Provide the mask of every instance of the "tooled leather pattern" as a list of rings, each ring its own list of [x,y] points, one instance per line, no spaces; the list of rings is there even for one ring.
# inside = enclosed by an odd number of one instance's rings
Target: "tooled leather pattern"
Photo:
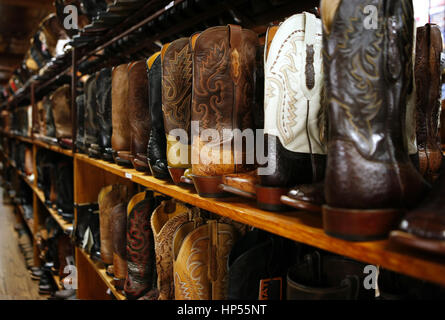
[[[174,299],[173,257],[172,252],[172,242],[175,231],[184,223],[188,221],[188,213],[183,213],[168,220],[157,235],[155,233],[155,242],[156,262],[158,277],[158,288],[160,292],[159,299],[164,300],[170,300]]]
[[[124,288],[126,294],[129,299],[136,299],[142,296],[150,290],[154,274],[151,266],[155,256],[153,242],[153,236],[150,224],[150,219],[152,204],[149,200],[143,200],[135,206],[128,216],[127,223],[127,257],[128,267],[127,276]]]
[[[130,151],[131,133],[127,107],[128,93],[128,64],[123,64],[114,68],[112,74],[112,141],[111,141],[113,150],[118,151]]]
[[[184,129],[188,134],[190,130],[191,102],[192,84],[192,55],[190,51],[188,38],[186,38],[170,45],[165,54],[163,62],[162,86],[163,98],[163,106],[165,129],[167,135],[171,130],[179,128]]]

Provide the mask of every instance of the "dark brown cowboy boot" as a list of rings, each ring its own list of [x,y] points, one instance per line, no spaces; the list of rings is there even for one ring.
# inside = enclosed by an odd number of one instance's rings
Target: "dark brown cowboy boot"
[[[427,24],[426,26],[417,28],[417,41],[415,65],[415,81],[417,97],[416,105],[417,117],[417,139],[420,171],[427,181],[431,182],[436,179],[442,162],[442,154],[439,130],[439,116],[441,105],[440,99],[441,95],[441,71],[440,62],[442,50],[442,37],[440,29],[437,25]]]
[[[133,167],[139,171],[145,172],[148,168],[145,163],[141,166],[135,160],[138,154],[145,154],[148,143],[151,126],[148,93],[148,80],[146,74],[146,64],[145,60],[129,63],[129,74],[128,109],[131,133],[131,145],[129,159],[132,161]],[[143,156],[140,160],[147,160]]]
[[[66,84],[59,88],[52,94],[50,98],[52,106],[52,110],[54,118],[54,122],[56,131],[56,137],[59,143],[63,147],[68,148],[72,148],[72,117],[71,110],[71,91],[70,86]]]
[[[323,1],[322,6],[322,14],[324,25],[324,58],[325,82],[329,107],[329,121],[330,127],[328,149],[328,158],[325,182],[325,193],[327,205],[323,206],[323,220],[325,232],[334,236],[355,241],[380,239],[386,237],[397,221],[404,209],[416,204],[426,184],[410,160],[406,145],[405,118],[406,98],[412,90],[413,12],[411,0],[395,1],[375,1],[379,18],[377,28],[371,28],[363,23],[367,17],[362,9],[368,2],[363,0],[339,1],[336,7],[333,2]]]
[[[166,141],[162,108],[162,68],[161,53],[159,52],[150,57],[147,62],[147,70],[149,82],[149,101],[151,120],[152,121],[150,136],[147,148],[147,161],[151,172],[153,176],[159,179],[168,179],[170,176],[168,170],[166,155]]]
[[[131,133],[128,112],[128,89],[129,85],[128,72],[128,64],[123,64],[113,68],[112,75],[112,138],[111,143],[113,151],[113,155],[116,163],[123,166],[131,166],[131,161],[127,158],[129,157],[123,158],[118,155],[119,152],[124,152],[125,155],[128,155],[131,145]]]
[[[145,295],[150,291],[155,289],[155,258],[153,234],[150,224],[150,219],[155,207],[155,198],[152,191],[145,191],[135,195],[130,201],[127,208],[127,261],[128,269],[124,289],[128,299],[137,299]]]
[[[445,189],[445,166],[442,165],[440,176],[436,181],[431,192],[422,202],[419,207],[407,213],[399,224],[399,231],[395,231],[391,232],[390,239],[395,242],[415,248],[431,252],[445,256],[445,199],[444,195]]]
[[[110,225],[110,218],[111,212],[115,206],[122,203],[126,203],[128,199],[128,191],[126,185],[112,185],[102,188],[99,194],[98,199],[99,208],[100,228],[100,243],[101,259],[105,265],[113,265],[113,248],[112,235]]]
[[[193,61],[189,43],[189,38],[181,38],[163,46],[161,55],[163,72],[162,73],[162,106],[164,118],[164,125],[167,142],[167,154],[168,168],[171,176],[175,184],[180,184],[180,178],[183,176],[186,169],[191,168],[190,126],[191,114],[192,72]],[[178,141],[174,131],[179,130],[187,137],[187,141]]]
[[[257,35],[253,32],[235,25],[209,28],[192,40],[193,60],[193,69],[192,122],[196,122],[198,126],[192,129],[193,142],[192,149],[192,176],[197,192],[204,197],[218,197],[227,195],[219,189],[224,174],[240,173],[252,170],[256,159],[247,156],[247,148],[235,144],[234,130],[256,129],[252,118],[256,108],[254,87],[256,55],[259,44]]]
[[[159,300],[174,300],[173,269],[172,243],[174,234],[178,228],[189,220],[189,212],[188,208],[174,200],[164,202],[154,210],[151,220],[151,225],[154,235],[156,259],[156,265],[158,280]]]
[[[127,272],[126,245],[126,237],[127,215],[127,203],[120,203],[113,208],[110,215],[110,229],[112,241],[113,251],[113,265],[114,283],[115,287],[119,290],[123,290]]]

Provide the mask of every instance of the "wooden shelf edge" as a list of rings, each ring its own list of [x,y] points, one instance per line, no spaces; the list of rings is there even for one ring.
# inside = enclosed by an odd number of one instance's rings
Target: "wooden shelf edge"
[[[92,267],[95,270],[102,280],[110,290],[117,300],[127,300],[125,296],[117,290],[116,289],[112,283],[112,277],[108,276],[106,272],[105,268],[98,263],[94,262],[90,257],[85,251],[78,247],[77,248],[77,249],[84,257],[89,263]]]
[[[45,143],[45,142],[35,138],[33,141],[34,144],[38,146],[55,152],[63,154],[70,157],[73,157],[73,153],[72,150],[64,149],[61,147],[56,145],[52,145]]]
[[[415,251],[408,248],[395,246],[387,240],[372,242],[350,242],[328,236],[323,232],[321,215],[300,211],[277,213],[264,211],[257,208],[255,202],[236,197],[219,200],[200,197],[192,188],[188,189],[176,186],[171,182],[160,180],[132,169],[127,169],[106,161],[93,159],[83,154],[75,154],[75,160],[85,162],[121,177],[129,179],[138,184],[186,203],[248,225],[309,245],[357,260],[362,262],[380,266],[386,269],[424,280],[445,285],[445,258],[432,255],[422,252]]]

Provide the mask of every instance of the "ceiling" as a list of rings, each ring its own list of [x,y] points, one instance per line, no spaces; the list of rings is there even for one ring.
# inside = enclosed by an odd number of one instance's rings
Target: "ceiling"
[[[30,39],[37,29],[41,20],[50,13],[54,11],[53,0],[0,0],[0,84],[4,84],[8,81],[12,73],[23,60],[25,54],[29,47]]]

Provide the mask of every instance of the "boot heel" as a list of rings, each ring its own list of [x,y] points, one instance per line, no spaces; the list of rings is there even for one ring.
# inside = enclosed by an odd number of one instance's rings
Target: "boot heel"
[[[186,168],[174,168],[169,166],[168,169],[168,170],[173,181],[176,185],[180,185],[182,183],[181,181],[181,177],[184,175]]]
[[[402,213],[402,209],[378,209],[372,210],[350,209],[334,208],[326,205],[322,207],[323,217],[323,226],[325,233],[331,236],[345,240],[352,241],[369,241],[382,240],[387,238],[390,231],[395,229],[397,223]]]
[[[287,194],[288,190],[287,188],[269,187],[262,186],[257,184],[256,188],[256,192],[257,204],[259,208],[268,211],[272,211],[277,212],[282,211],[286,211],[289,209],[281,201],[281,196]]]
[[[306,201],[297,200],[290,197],[286,195],[282,195],[284,196],[281,196],[281,202],[286,205],[294,208],[299,210],[303,210],[316,213],[320,213],[322,210],[321,206],[318,206]]]
[[[196,190],[201,197],[208,198],[221,198],[230,196],[231,195],[221,190],[219,186],[223,181],[222,176],[202,176],[192,175],[193,182]]]

